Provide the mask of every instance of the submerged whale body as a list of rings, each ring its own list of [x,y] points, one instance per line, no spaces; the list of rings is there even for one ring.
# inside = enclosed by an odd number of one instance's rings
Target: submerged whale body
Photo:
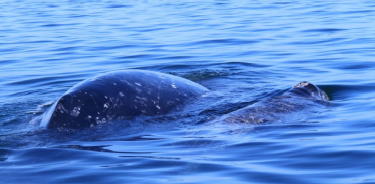
[[[241,123],[260,124],[270,122],[275,122],[286,118],[291,121],[293,113],[296,113],[297,118],[304,117],[309,110],[320,109],[324,103],[324,102],[329,101],[329,97],[324,91],[313,84],[305,81],[303,81],[294,86],[283,94],[283,95],[272,98],[266,99],[264,100],[249,106],[232,112],[220,118],[219,121],[233,123]]]
[[[209,89],[198,84],[183,78],[167,74],[148,71],[136,70],[126,70],[107,73],[84,80],[71,88],[43,114],[40,126],[48,128],[62,127],[67,128],[79,129],[91,127],[116,119],[120,119],[129,118],[142,115],[148,116],[165,114],[182,104],[188,99],[202,94]]]

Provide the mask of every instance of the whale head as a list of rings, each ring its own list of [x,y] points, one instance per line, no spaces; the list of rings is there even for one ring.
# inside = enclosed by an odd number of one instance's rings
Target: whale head
[[[329,101],[329,98],[327,94],[321,89],[315,85],[306,81],[303,81],[292,87],[288,92],[298,95],[307,97],[311,97],[317,100],[328,101]]]

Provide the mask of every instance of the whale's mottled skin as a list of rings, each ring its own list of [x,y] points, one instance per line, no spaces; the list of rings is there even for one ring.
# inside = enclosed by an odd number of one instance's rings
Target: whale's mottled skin
[[[201,95],[208,89],[198,84],[183,78],[167,74],[148,71],[136,70],[126,70],[107,73],[90,78],[79,83],[70,89],[43,114],[40,126],[48,128],[60,127],[78,129],[91,127],[108,122],[115,119],[132,117],[142,115],[148,116],[153,115],[165,114],[169,112],[185,102],[187,99]]]
[[[316,108],[317,109],[326,101],[330,101],[327,95],[324,91],[313,84],[305,81],[303,81],[294,86],[282,95],[277,97],[266,99],[257,103],[230,113],[221,117],[219,121],[234,123],[241,123],[260,124],[268,122],[274,122],[287,117],[293,113],[297,113],[302,111]],[[301,113],[297,116],[302,117],[306,115],[305,113]]]

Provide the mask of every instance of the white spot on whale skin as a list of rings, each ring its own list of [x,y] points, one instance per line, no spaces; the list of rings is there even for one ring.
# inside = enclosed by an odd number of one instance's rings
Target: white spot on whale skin
[[[96,119],[96,124],[103,124],[107,122],[105,118],[102,118],[101,121],[99,117],[94,118]]]
[[[143,86],[139,83],[135,83],[136,85],[141,86]]]
[[[113,85],[118,85],[115,83],[113,83]]]
[[[160,106],[156,105],[156,107],[160,110],[161,109]]]
[[[73,117],[78,117],[80,113],[80,107],[74,107],[72,111],[71,110],[70,115],[75,116]]]
[[[135,98],[145,102],[149,101],[147,100],[149,99],[142,97],[144,98],[137,96]],[[135,100],[133,101],[137,102],[139,101]],[[142,102],[141,101],[141,103],[142,103]]]
[[[177,86],[175,84],[171,84],[172,88],[177,89]]]
[[[67,112],[67,111],[61,103],[60,102],[57,106],[57,110],[60,110],[60,114],[61,113]]]
[[[106,109],[109,107],[107,103],[105,103],[104,106],[105,110]]]
[[[120,90],[119,95],[122,97],[124,97],[124,93],[121,91]]]
[[[109,98],[106,96],[105,96],[104,95],[105,99]]]

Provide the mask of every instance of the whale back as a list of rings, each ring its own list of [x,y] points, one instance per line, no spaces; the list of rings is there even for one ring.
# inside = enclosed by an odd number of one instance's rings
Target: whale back
[[[167,74],[138,70],[127,70],[107,73],[90,78],[79,83],[70,89],[56,102],[51,107],[42,117],[41,126],[49,128],[60,127],[72,128],[76,129],[92,127],[116,119],[126,119],[142,115],[148,116],[165,114],[182,104],[188,99],[202,94],[209,89],[198,84],[183,78]]]

